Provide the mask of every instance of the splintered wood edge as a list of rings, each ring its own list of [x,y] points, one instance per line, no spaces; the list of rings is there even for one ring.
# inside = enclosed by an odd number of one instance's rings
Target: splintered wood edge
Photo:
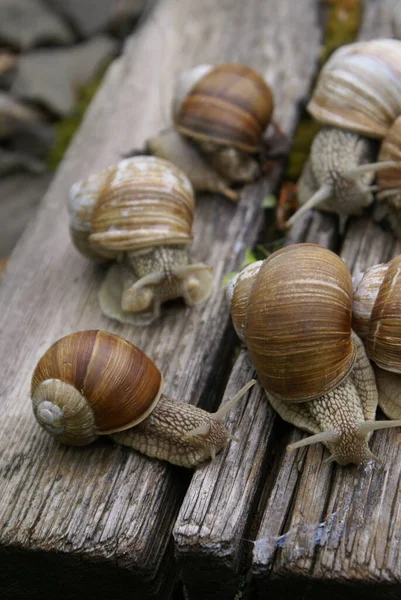
[[[188,597],[193,598],[208,589],[208,598],[213,589],[218,589],[222,597],[233,597],[236,593],[238,564],[244,544],[244,533],[255,508],[254,504],[259,492],[261,477],[268,477],[265,461],[275,415],[268,403],[263,390],[258,383],[230,413],[225,421],[227,428],[239,441],[232,441],[213,464],[206,465],[195,472],[180,510],[173,532],[175,543],[176,555]],[[255,377],[255,371],[250,363],[246,350],[242,350],[231,374],[222,404],[235,394],[246,382]],[[205,568],[208,573],[207,583],[203,580]]]

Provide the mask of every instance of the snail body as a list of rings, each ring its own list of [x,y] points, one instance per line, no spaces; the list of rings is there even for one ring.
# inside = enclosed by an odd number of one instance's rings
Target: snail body
[[[147,141],[147,150],[156,155],[170,160],[186,172],[197,191],[208,191],[221,193],[232,200],[238,200],[238,194],[228,186],[233,183],[253,182],[260,174],[260,156],[263,146],[263,135],[271,119],[273,108],[273,96],[269,87],[258,73],[245,65],[235,64],[223,64],[218,66],[201,65],[182,73],[178,79],[174,95],[173,106],[174,131],[167,130]]]
[[[355,287],[353,309],[353,326],[364,342],[367,354],[377,367],[375,371],[378,384],[380,406],[388,417],[395,419],[401,419],[401,274],[401,256],[397,256],[386,264],[375,265],[355,279]]]
[[[77,249],[90,259],[100,263],[112,260],[118,261],[111,267],[100,291],[99,298],[102,310],[107,316],[140,325],[149,323],[160,315],[160,305],[165,301],[182,296],[189,306],[203,302],[210,295],[212,288],[211,268],[201,263],[189,264],[188,248],[192,240],[192,225],[194,213],[194,199],[191,185],[187,177],[171,163],[155,157],[137,156],[120,162],[75,184],[71,189],[68,203],[71,237]]]
[[[73,333],[60,339],[48,349],[38,362],[33,374],[31,388],[32,404],[35,418],[46,431],[61,442],[77,446],[91,443],[100,435],[108,435],[118,443],[131,447],[151,457],[155,457],[183,467],[192,468],[212,457],[224,447],[231,436],[220,420],[231,407],[252,386],[251,382],[218,412],[213,414],[193,406],[169,398],[163,394],[163,376],[148,356],[131,343],[111,333],[93,330]]]
[[[358,42],[344,46],[334,52],[320,73],[317,84],[307,108],[311,115],[324,126],[314,139],[310,155],[299,181],[299,202],[301,207],[288,222],[289,226],[303,213],[313,207],[338,213],[342,217],[360,214],[364,208],[374,201],[376,191],[378,202],[384,207],[390,198],[401,195],[398,181],[401,176],[401,163],[397,150],[394,154],[394,140],[398,138],[398,129],[401,125],[395,123],[401,114],[401,40],[381,39],[365,42]],[[373,183],[377,172],[377,181]]]
[[[344,262],[331,251],[314,244],[296,244],[275,252],[258,266],[249,265],[230,286],[231,312],[235,329],[246,345],[260,381],[272,405],[283,418],[313,435],[288,446],[291,450],[317,442],[323,442],[331,452],[331,459],[341,464],[358,463],[373,456],[367,443],[373,430],[381,428],[401,425],[401,421],[380,423],[374,421],[378,398],[374,375],[361,340],[351,331],[352,299],[352,278]]]

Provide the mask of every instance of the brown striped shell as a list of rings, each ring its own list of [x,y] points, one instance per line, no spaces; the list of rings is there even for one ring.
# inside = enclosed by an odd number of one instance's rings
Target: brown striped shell
[[[227,284],[226,293],[231,305],[231,315],[234,328],[239,338],[246,344],[246,334],[245,329],[249,298],[251,290],[257,275],[264,261],[257,261],[247,266]]]
[[[241,290],[241,279],[234,292],[231,309],[237,330],[243,331],[249,353],[263,387],[289,402],[300,402],[318,397],[337,387],[352,369],[355,358],[355,350],[351,335],[352,283],[351,276],[344,262],[330,250],[314,244],[296,244],[277,251],[264,261],[259,270],[254,270],[254,282],[250,286],[250,276],[242,281],[247,289],[248,301],[244,311],[244,295]],[[236,304],[239,300],[240,308],[237,312]]]
[[[208,66],[201,65],[199,73],[203,75],[193,86],[182,102],[175,115],[175,124],[179,132],[198,141],[212,142],[216,144],[229,146],[249,152],[257,152],[260,148],[262,135],[270,121],[273,110],[273,97],[270,89],[260,75],[252,69],[244,65],[236,64],[222,64],[209,70]]]
[[[186,175],[171,163],[165,160],[150,156],[137,156],[122,161],[74,185],[71,190],[68,204],[72,237],[77,247],[90,257],[91,252],[107,258],[113,258],[126,251],[132,251],[164,245],[189,245],[192,240],[192,225],[194,213],[194,197],[192,187]],[[81,240],[87,236],[87,251]]]
[[[395,120],[382,143],[378,157],[378,161],[382,162],[387,161],[401,161],[401,116]],[[381,191],[382,190],[399,190],[397,197],[398,202],[401,195],[401,170],[399,166],[378,171],[377,176],[377,183]]]
[[[90,330],[75,333],[65,336],[53,344],[40,359],[33,374],[31,386],[31,394],[35,416],[42,426],[65,443],[80,445],[93,440],[96,435],[125,430],[144,420],[150,413],[158,401],[162,392],[163,380],[161,373],[147,355],[131,343],[116,335],[104,331]],[[57,393],[57,386],[61,382],[61,392]],[[68,396],[71,395],[72,405],[68,405]],[[55,424],[54,414],[57,418]]]
[[[380,367],[386,370],[401,373],[401,256],[397,256],[387,264],[376,265],[367,270],[357,286],[354,294],[353,317],[353,326],[364,342],[369,357]]]
[[[325,124],[339,127],[374,138],[384,138],[395,120],[401,113],[401,41],[392,39],[378,39],[369,41],[353,43],[342,47],[335,51],[322,69],[316,86],[307,108],[317,120]]]

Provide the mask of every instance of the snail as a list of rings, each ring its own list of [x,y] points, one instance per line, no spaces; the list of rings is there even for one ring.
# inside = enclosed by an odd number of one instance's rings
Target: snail
[[[175,88],[173,104],[173,118],[174,126],[149,139],[146,144],[146,150],[150,153],[173,162],[188,175],[196,191],[205,191],[221,193],[231,200],[237,201],[240,195],[229,187],[232,183],[252,182],[261,174],[260,159],[264,144],[263,135],[271,120],[273,109],[273,94],[263,78],[254,70],[247,66],[239,64],[222,64],[217,66],[207,65],[199,65],[181,74]]]
[[[123,161],[72,185],[68,202],[71,237],[77,249],[90,259],[100,263],[115,260],[99,292],[100,307],[105,315],[120,321],[141,325],[148,324],[160,315],[160,305],[167,300],[183,297],[188,307],[204,302],[212,291],[212,279],[211,268],[203,263],[189,264],[188,247],[192,240],[192,225],[194,213],[194,199],[192,187],[187,177],[174,165],[162,159],[148,156],[137,156]]]
[[[343,222],[350,215],[360,215],[363,209],[373,203],[375,191],[383,210],[396,199],[400,203],[401,156],[398,142],[401,132],[401,41],[392,39],[378,39],[365,42],[358,42],[344,46],[335,51],[322,69],[307,109],[315,119],[325,125],[314,139],[311,152],[298,183],[298,198],[301,208],[286,222],[290,227],[305,211],[315,207],[324,210],[338,213]],[[382,140],[379,149],[377,140]],[[377,172],[377,181],[373,183]]]
[[[386,416],[393,419],[401,419],[401,272],[401,256],[397,256],[385,264],[374,265],[354,278],[353,327],[363,341],[369,358],[377,365],[375,371],[379,394],[379,404]]]
[[[289,445],[287,449],[291,450],[322,441],[331,453],[330,459],[343,465],[351,463],[357,464],[374,457],[368,445],[371,433],[376,429],[401,426],[401,420],[374,422],[378,398],[374,374],[361,341],[351,330],[352,302],[352,278],[345,263],[330,250],[314,244],[297,244],[280,249],[262,262],[251,264],[228,284],[227,294],[231,302],[231,313],[235,331],[246,345],[260,382],[272,406],[283,419],[313,435]]]
[[[62,443],[78,446],[89,444],[101,435],[108,435],[119,444],[131,447],[148,456],[157,458],[183,467],[194,468],[202,462],[214,457],[233,438],[222,423],[222,418],[253,384],[252,379],[234,397],[214,414],[191,405],[171,399],[163,394],[163,376],[149,357],[133,344],[114,334],[98,330],[91,330],[73,333],[58,340],[41,357],[33,373],[31,387],[31,396],[34,415],[39,424],[50,434]]]

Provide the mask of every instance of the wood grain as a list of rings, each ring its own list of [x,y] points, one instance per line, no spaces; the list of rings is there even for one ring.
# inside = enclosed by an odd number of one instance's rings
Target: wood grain
[[[53,597],[54,586],[61,582],[64,598],[75,597],[77,589],[85,596],[128,598],[134,589],[142,599],[153,593],[168,599],[175,579],[171,540],[172,528],[191,475],[187,472],[143,457],[104,440],[86,448],[65,448],[48,438],[34,422],[28,398],[31,373],[39,357],[54,340],[73,331],[98,327],[120,334],[146,350],[166,376],[166,393],[211,408],[217,405],[230,370],[235,341],[221,287],[222,278],[241,264],[246,248],[254,243],[264,220],[259,201],[277,185],[280,168],[274,168],[269,178],[257,185],[247,187],[237,207],[218,197],[198,198],[193,257],[213,265],[216,277],[214,295],[206,305],[191,310],[176,306],[166,309],[161,320],[145,330],[117,324],[101,316],[96,295],[104,270],[89,263],[74,250],[69,239],[65,202],[71,183],[118,160],[127,150],[140,147],[146,138],[168,124],[164,116],[168,111],[174,79],[179,70],[201,62],[243,61],[259,69],[273,87],[277,100],[275,118],[284,131],[290,134],[295,124],[299,101],[306,95],[316,56],[318,34],[313,9],[310,16],[299,11],[306,31],[295,40],[296,20],[291,21],[290,36],[277,29],[269,10],[283,23],[290,18],[290,2],[215,2],[211,0],[162,0],[139,31],[127,42],[123,56],[113,64],[42,203],[36,219],[29,225],[9,261],[1,283],[0,300],[3,309],[0,318],[2,371],[0,443],[0,547],[6,568],[2,573],[2,590],[11,597]]]
[[[371,461],[358,467],[327,466],[321,463],[328,454],[320,447],[299,451],[296,456],[283,461],[274,486],[267,496],[258,531],[254,541],[252,570],[253,578],[253,593],[256,598],[264,599],[267,590],[278,598],[290,593],[291,598],[305,598],[350,599],[355,595],[366,600],[396,598],[401,594],[400,517],[400,458],[399,431],[393,429],[374,433],[372,449],[382,462],[375,463]],[[344,240],[337,240],[338,251],[350,268],[355,273],[400,253],[401,245],[392,235],[373,223],[369,216],[350,221]],[[370,39],[378,35],[391,37],[390,13],[385,3],[366,1],[364,5],[364,20],[360,35],[361,39]],[[308,218],[314,221],[317,217],[310,214]]]
[[[258,69],[272,85],[276,99],[275,120],[290,135],[296,123],[299,105],[308,93],[319,50],[318,6],[315,1],[261,0],[213,2],[209,0],[160,0],[139,31],[128,40],[123,56],[113,64],[38,211],[10,259],[1,279],[0,301],[3,309],[0,318],[2,371],[0,414],[0,587],[4,598],[53,598],[55,588],[62,587],[64,597],[133,598],[170,598],[179,572],[188,600],[233,598],[240,582],[251,598],[351,598],[355,593],[367,600],[399,597],[401,590],[400,524],[400,450],[397,430],[376,432],[371,448],[384,462],[348,468],[322,464],[327,454],[321,445],[289,454],[284,447],[304,434],[281,421],[271,409],[257,385],[227,418],[227,426],[240,441],[231,443],[212,463],[200,467],[194,474],[141,456],[104,440],[85,448],[65,448],[45,436],[33,420],[28,398],[31,371],[44,350],[60,336],[84,328],[103,328],[125,337],[144,349],[165,373],[166,393],[212,409],[229,398],[254,373],[244,349],[234,363],[237,347],[221,285],[224,275],[240,266],[246,249],[256,241],[264,223],[260,200],[276,188],[282,170],[277,166],[266,180],[245,189],[238,207],[218,197],[199,197],[197,205],[193,257],[213,265],[217,279],[210,302],[193,310],[171,305],[158,322],[145,330],[119,325],[100,316],[96,295],[104,270],[92,265],[74,251],[69,240],[65,200],[72,182],[112,163],[169,122],[168,115],[174,78],[180,70],[201,62],[243,61]],[[338,251],[354,272],[401,252],[400,244],[365,217],[351,222],[344,240],[339,239],[335,217],[311,211],[291,232],[285,243],[316,242]],[[392,35],[392,17],[388,2],[365,0],[361,38]]]
[[[240,441],[232,445],[216,464],[209,464],[195,473],[182,505],[173,532],[176,556],[185,588],[186,597],[191,600],[204,598],[221,600],[233,598],[237,589],[243,567],[242,561],[249,551],[247,532],[253,516],[264,480],[269,478],[270,452],[281,456],[283,452],[282,439],[275,451],[273,441],[277,441],[271,434],[272,426],[275,419],[260,388],[251,392],[247,407],[240,406],[231,416],[239,424],[232,429]],[[295,5],[291,2],[266,2],[259,7],[260,12],[258,18],[265,23],[264,38],[270,40],[269,56],[260,56],[261,65],[272,66],[283,71],[282,75],[276,75],[277,83],[273,88],[279,98],[284,90],[284,103],[291,98],[287,95],[296,91],[300,99],[308,94],[316,63],[314,57],[318,57],[320,34],[316,2],[308,2]],[[226,391],[227,395],[242,385],[253,374],[242,352],[232,372]],[[326,239],[327,227],[322,227],[322,244]],[[260,55],[260,50],[255,47],[252,56]],[[247,12],[254,9],[247,4]],[[285,108],[281,103],[280,110]],[[279,82],[283,84],[282,91]]]

